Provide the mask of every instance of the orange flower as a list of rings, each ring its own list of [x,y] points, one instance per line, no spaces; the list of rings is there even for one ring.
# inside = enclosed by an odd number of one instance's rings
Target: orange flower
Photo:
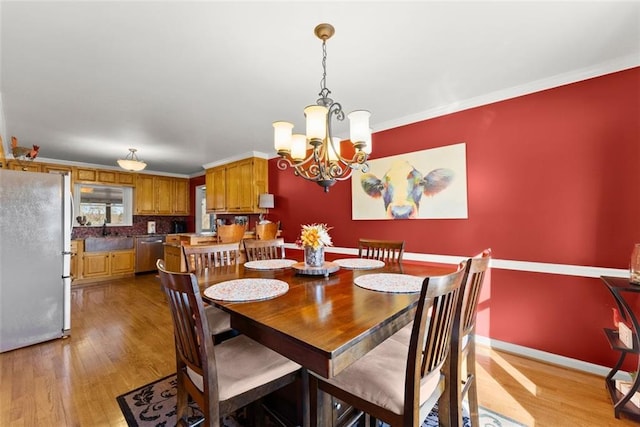
[[[326,246],[331,246],[332,242],[331,238],[328,233],[331,228],[324,224],[311,224],[309,225],[303,225],[300,240],[302,246],[309,246],[315,249]]]

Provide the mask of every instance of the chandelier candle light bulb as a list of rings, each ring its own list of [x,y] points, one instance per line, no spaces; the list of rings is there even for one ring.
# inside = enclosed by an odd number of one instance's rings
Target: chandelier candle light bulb
[[[371,152],[371,129],[369,125],[370,112],[365,110],[356,110],[348,115],[350,126],[350,139],[356,151],[351,159],[341,156],[340,143],[332,135],[332,116],[342,122],[345,117],[341,104],[328,97],[332,93],[326,86],[326,41],[333,36],[335,29],[329,23],[318,24],[314,30],[315,35],[322,40],[323,57],[322,62],[323,72],[321,82],[321,91],[315,105],[307,106],[304,110],[306,122],[306,135],[292,134],[293,124],[282,121],[274,121],[274,146],[280,158],[277,163],[279,169],[293,168],[295,175],[316,183],[323,187],[326,193],[335,182],[350,178],[354,170],[368,171],[367,157]],[[309,147],[312,151],[307,155]]]

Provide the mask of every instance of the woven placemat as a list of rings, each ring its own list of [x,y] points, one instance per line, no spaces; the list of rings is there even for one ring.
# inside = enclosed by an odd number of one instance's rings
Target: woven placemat
[[[376,274],[368,274],[356,277],[353,282],[358,286],[363,288],[382,292],[399,293],[414,293],[420,291],[425,278],[403,274],[389,273],[378,273]]]
[[[384,267],[385,265],[384,261],[362,258],[346,258],[342,259],[338,259],[333,261],[341,267],[349,269],[374,269]]]
[[[289,289],[289,285],[283,281],[274,279],[252,278],[239,279],[222,282],[211,286],[205,289],[204,294],[209,298],[222,301],[231,301],[235,302],[260,300],[269,299],[285,294]]]

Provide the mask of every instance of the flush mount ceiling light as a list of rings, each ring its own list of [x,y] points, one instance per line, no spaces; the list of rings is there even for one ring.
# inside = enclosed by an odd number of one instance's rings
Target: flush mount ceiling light
[[[317,25],[313,32],[322,42],[323,51],[321,89],[316,105],[307,106],[304,110],[306,121],[306,135],[292,134],[293,124],[281,121],[274,122],[274,146],[280,158],[277,163],[279,169],[284,170],[292,166],[295,175],[317,183],[327,192],[335,182],[348,179],[354,170],[368,171],[367,157],[371,152],[371,131],[369,125],[370,111],[358,110],[348,114],[350,125],[350,138],[355,152],[350,159],[341,156],[340,139],[332,137],[331,116],[340,121],[344,120],[345,115],[340,104],[328,97],[331,92],[326,86],[326,42],[335,32],[333,25],[324,23]],[[307,156],[307,148],[311,148],[311,152]]]
[[[118,165],[122,168],[126,170],[135,172],[140,171],[146,168],[147,164],[143,161],[139,160],[136,154],[137,150],[133,148],[129,148],[129,153],[125,159],[121,159],[117,160]]]

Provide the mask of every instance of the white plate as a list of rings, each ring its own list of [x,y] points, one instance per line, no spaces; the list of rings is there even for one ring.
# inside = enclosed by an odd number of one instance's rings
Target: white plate
[[[239,279],[222,282],[211,286],[205,289],[204,294],[208,297],[215,300],[240,302],[241,301],[249,301],[269,299],[285,294],[289,290],[289,285],[284,281],[273,279],[251,278]]]
[[[243,264],[245,268],[259,270],[265,270],[282,269],[289,268],[298,261],[287,259],[273,259],[271,260],[261,260],[249,261]]]
[[[389,273],[379,273],[377,274],[368,274],[356,277],[354,281],[357,286],[368,289],[377,291],[395,293],[415,293],[420,291],[425,278],[403,274]]]
[[[345,258],[332,261],[341,267],[349,269],[374,269],[383,267],[386,265],[383,261],[371,259],[359,258]]]

